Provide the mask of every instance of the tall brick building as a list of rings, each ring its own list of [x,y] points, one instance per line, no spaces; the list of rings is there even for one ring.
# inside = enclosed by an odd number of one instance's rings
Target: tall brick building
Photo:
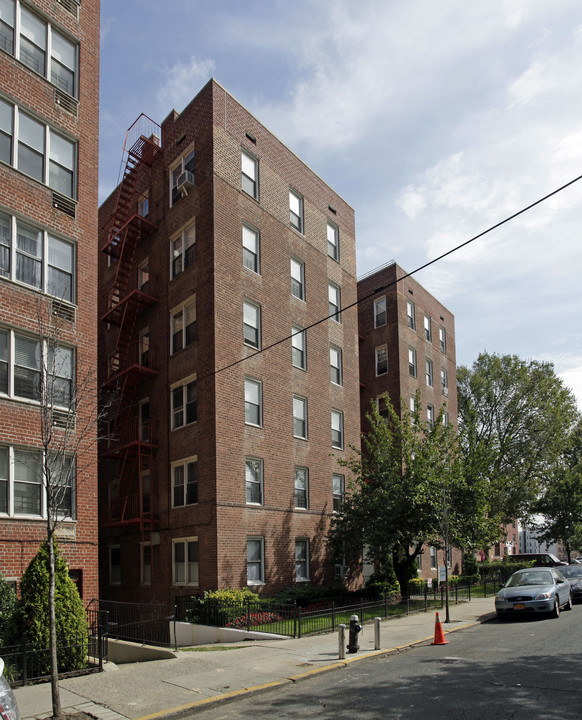
[[[247,585],[268,596],[285,585],[333,579],[335,570],[327,555],[324,536],[330,514],[344,492],[344,477],[336,459],[359,441],[357,310],[339,311],[356,300],[354,217],[352,208],[217,83],[211,80],[181,113],[172,112],[159,127],[143,116],[129,131],[125,146],[126,170],[119,187],[101,207],[100,310],[101,386],[114,394],[116,404],[100,468],[101,596],[110,599],[165,601],[210,589]]]
[[[96,366],[97,220],[99,2],[80,0],[2,0],[0,7],[0,570],[6,579],[17,582],[46,535],[46,500],[42,485],[39,399],[42,358],[47,358],[56,375],[53,418],[55,443],[60,443],[66,431],[62,426],[73,396],[77,378]],[[78,461],[71,453],[70,464],[78,470],[60,500],[59,513],[63,521],[57,534],[62,551],[85,601],[97,596],[97,523],[96,426],[80,434],[91,414],[79,406],[69,449],[81,438]],[[46,341],[54,331],[41,332],[38,318],[44,315],[51,327],[58,326],[58,363]],[[96,390],[83,398],[85,404],[96,405]]]
[[[382,403],[381,396],[387,392],[394,407],[400,407],[401,400],[412,410],[419,390],[423,414],[428,422],[435,421],[444,405],[448,423],[457,425],[457,391],[454,316],[413,278],[395,263],[392,262],[358,279],[357,287],[360,342],[361,415],[362,429],[367,430],[366,415],[373,400]],[[438,565],[443,565],[443,551],[426,547],[422,553],[420,570],[422,577],[435,577]],[[461,552],[454,550],[448,564],[453,572],[460,570]]]

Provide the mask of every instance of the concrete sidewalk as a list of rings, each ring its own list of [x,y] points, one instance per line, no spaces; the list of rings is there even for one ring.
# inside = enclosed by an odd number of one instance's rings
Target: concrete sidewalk
[[[114,666],[108,665],[106,672],[62,680],[60,684],[62,708],[68,713],[82,711],[100,720],[142,720],[184,715],[218,702],[223,702],[246,693],[257,692],[304,679],[316,673],[337,669],[364,658],[396,651],[416,644],[433,642],[435,627],[435,612],[427,612],[386,620],[381,623],[381,651],[374,650],[374,624],[365,625],[359,636],[359,653],[338,660],[338,633],[332,633],[296,639],[272,640],[245,642],[232,645],[206,646],[204,651],[180,650],[170,659]],[[451,623],[444,624],[445,610],[438,611],[445,635],[494,617],[492,597],[450,606]],[[51,717],[52,712],[50,683],[14,689],[23,720]],[[435,652],[443,652],[443,647],[435,647]]]

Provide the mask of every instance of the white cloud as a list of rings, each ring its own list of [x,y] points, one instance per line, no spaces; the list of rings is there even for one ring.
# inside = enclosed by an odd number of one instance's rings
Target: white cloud
[[[181,112],[184,108],[210,78],[215,71],[215,62],[211,59],[200,59],[192,56],[187,60],[178,59],[172,66],[162,68],[163,77],[159,82],[158,88],[155,93],[156,102],[159,107],[160,115],[165,117],[173,108]]]

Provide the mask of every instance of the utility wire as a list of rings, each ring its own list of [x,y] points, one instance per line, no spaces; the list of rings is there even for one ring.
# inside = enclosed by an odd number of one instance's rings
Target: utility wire
[[[341,309],[336,313],[331,314],[307,326],[300,331],[291,334],[264,347],[252,354],[239,359],[197,379],[199,381],[215,376],[288,341],[296,335],[311,329],[356,306],[366,300],[421,271],[426,268],[438,262],[514,219],[559,193],[582,179],[582,174],[558,188],[467,240],[448,251],[438,256],[399,278],[376,288],[372,292]]]

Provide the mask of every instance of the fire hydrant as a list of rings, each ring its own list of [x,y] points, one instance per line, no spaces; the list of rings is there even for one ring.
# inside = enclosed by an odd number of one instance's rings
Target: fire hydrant
[[[358,616],[354,614],[350,617],[349,632],[349,637],[348,642],[347,649],[349,653],[357,653],[359,646],[357,642],[358,638],[358,635],[361,630],[358,620]]]

